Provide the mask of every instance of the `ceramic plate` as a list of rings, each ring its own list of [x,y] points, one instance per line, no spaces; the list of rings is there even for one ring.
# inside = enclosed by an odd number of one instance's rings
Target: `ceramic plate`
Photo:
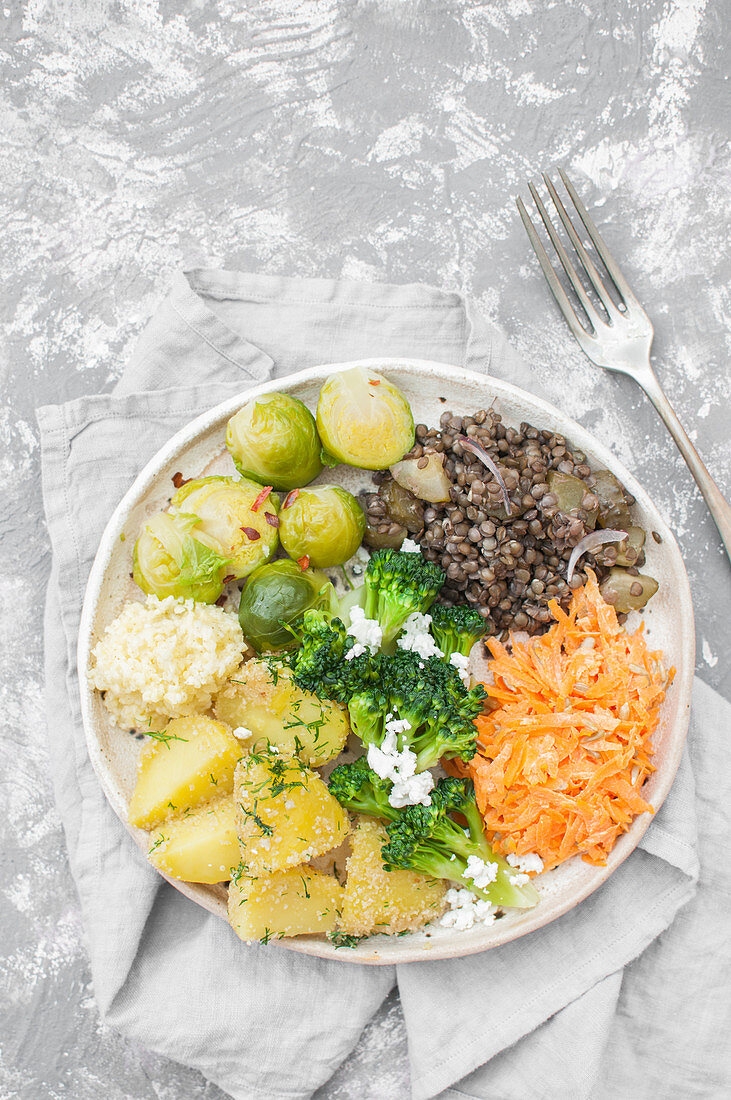
[[[586,454],[592,466],[609,468],[635,497],[638,524],[661,539],[647,538],[647,572],[659,580],[660,588],[643,615],[650,646],[661,649],[677,674],[664,702],[656,737],[656,769],[642,793],[657,810],[667,795],[678,767],[688,726],[694,658],[694,625],[689,585],[677,542],[645,491],[615,457],[580,426],[552,406],[526,392],[496,379],[437,363],[402,359],[376,359],[360,361],[398,384],[410,402],[416,421],[436,426],[445,408],[463,416],[493,404],[508,426],[524,421],[559,432]],[[227,420],[248,399],[269,391],[289,392],[315,410],[320,385],[330,373],[356,364],[337,364],[313,368],[248,390],[202,414],[175,435],[144,468],[109,520],[90,574],[81,621],[78,655],[82,709],[90,756],[109,801],[140,847],[146,851],[149,835],[127,824],[127,806],[134,784],[140,741],[112,725],[98,693],[90,687],[87,673],[91,649],[128,599],[140,599],[140,593],[129,578],[132,550],[142,519],[166,505],[173,490],[171,478],[179,470],[185,478],[207,473],[236,473],[223,444]],[[352,949],[337,949],[324,938],[315,936],[276,941],[276,947],[324,957],[370,964],[390,964],[460,956],[491,948],[532,932],[570,910],[604,882],[638,844],[652,817],[646,813],[618,840],[605,867],[595,868],[576,857],[536,880],[542,898],[534,910],[509,912],[492,924],[460,932],[436,926],[404,937],[374,936]],[[226,919],[226,888],[169,881],[182,893],[217,916]],[[337,481],[355,492],[371,483],[369,473],[344,467],[324,471],[318,480]]]

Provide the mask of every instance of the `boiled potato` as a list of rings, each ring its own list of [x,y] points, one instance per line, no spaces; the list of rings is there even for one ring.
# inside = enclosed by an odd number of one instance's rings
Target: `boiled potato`
[[[156,742],[144,750],[139,761],[137,783],[131,799],[128,814],[130,823],[137,827],[150,829],[168,817],[190,810],[218,795],[232,792],[234,769],[245,751],[229,727],[222,722],[198,715],[171,720]]]
[[[334,930],[342,900],[343,890],[335,877],[306,867],[295,868],[254,879],[239,874],[229,883],[228,916],[233,929],[242,940],[248,941],[287,937],[313,933],[326,933]]]
[[[234,790],[243,863],[247,873],[256,876],[298,866],[337,847],[349,831],[348,816],[320,778],[296,758],[288,758],[273,751],[253,753],[241,760],[236,769]]]
[[[362,936],[374,933],[394,934],[405,931],[414,931],[441,915],[445,907],[446,883],[404,870],[386,871],[381,856],[381,847],[388,839],[383,825],[374,819],[361,817],[350,839],[351,853],[346,862],[347,879],[338,931],[348,935]]]
[[[237,833],[235,801],[231,793],[204,804],[187,815],[169,819],[153,834],[148,856],[153,865],[169,876],[189,882],[212,883],[227,881],[241,860]]]
[[[310,766],[319,766],[340,754],[350,731],[345,709],[333,702],[319,700],[315,695],[301,690],[295,685],[289,668],[262,660],[248,660],[236,673],[216,699],[215,715],[235,728],[244,726],[255,734],[248,743],[253,748],[264,747],[267,741],[288,755],[297,757]]]

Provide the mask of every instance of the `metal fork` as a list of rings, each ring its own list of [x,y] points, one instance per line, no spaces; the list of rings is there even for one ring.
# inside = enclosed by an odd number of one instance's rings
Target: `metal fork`
[[[653,337],[652,323],[627,283],[566,173],[559,168],[559,173],[574,208],[573,221],[549,176],[543,172],[543,180],[585,275],[606,312],[605,318],[589,297],[548,213],[534,185],[529,182],[529,189],[543,224],[588,322],[588,327],[583,323],[562,285],[522,200],[517,198],[518,210],[550,289],[571,331],[590,360],[597,365],[632,377],[643,389],[657,410],[684,458],[705,500],[717,526],[727,553],[731,559],[731,506],[724,498],[686,433],[659,383],[650,363],[650,349]],[[615,302],[575,228],[577,215],[610,277],[619,300]]]

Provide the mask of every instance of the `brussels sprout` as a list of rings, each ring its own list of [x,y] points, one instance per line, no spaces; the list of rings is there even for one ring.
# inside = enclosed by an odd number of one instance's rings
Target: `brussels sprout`
[[[348,560],[360,545],[365,528],[365,517],[362,509],[354,497],[342,487],[331,485],[319,485],[300,490],[288,507],[286,501],[281,513],[279,534],[283,548],[294,560],[306,556],[313,567],[324,568],[341,564]]]
[[[171,513],[191,513],[201,521],[197,530],[204,533],[228,560],[228,573],[237,578],[245,577],[259,565],[270,560],[278,547],[278,519],[279,499],[276,494],[269,494],[264,501],[257,504],[261,496],[261,487],[252,481],[223,477],[206,477],[188,482],[177,491],[171,502]]]
[[[162,599],[168,596],[189,598],[202,603],[214,603],[222,593],[223,578],[228,568],[228,560],[222,556],[216,544],[198,529],[199,519],[196,515],[160,513],[151,517],[143,526],[134,548],[133,559],[133,579],[143,591]]]
[[[401,459],[414,444],[414,423],[410,407],[400,390],[377,373],[360,367],[330,375],[322,386],[317,407],[317,427],[325,449],[342,463],[365,469],[384,469]]]
[[[264,485],[271,485],[274,489],[288,490],[308,483],[321,472],[323,465],[320,457],[322,448],[313,415],[301,401],[287,394],[271,393],[250,400],[229,420],[226,433],[226,445],[240,474]]]
[[[258,653],[283,649],[295,644],[294,631],[305,611],[314,608],[335,609],[335,588],[324,574],[314,569],[301,569],[298,563],[289,559],[281,559],[261,566],[251,574],[243,588],[239,608],[239,620],[245,638]]]

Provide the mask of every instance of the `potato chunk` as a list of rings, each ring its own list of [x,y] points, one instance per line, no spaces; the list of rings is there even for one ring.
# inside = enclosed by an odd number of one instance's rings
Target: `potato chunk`
[[[273,751],[250,754],[242,760],[236,770],[234,795],[237,803],[237,816],[243,863],[248,874],[257,876],[303,864],[339,845],[349,830],[349,820],[344,810],[329,792],[324,782],[296,758],[287,758]]]
[[[131,799],[128,814],[130,824],[149,829],[171,816],[193,809],[209,799],[232,791],[234,770],[245,751],[228,726],[221,722],[199,715],[171,720],[163,733],[164,740],[158,740],[143,751],[139,761],[137,783]]]
[[[334,929],[342,901],[343,888],[333,876],[305,867],[301,867],[254,879],[239,874],[230,882],[228,901],[228,916],[233,929],[242,940],[248,941],[287,937],[313,933],[327,933]]]
[[[349,725],[344,708],[333,702],[319,700],[315,695],[301,690],[294,684],[291,670],[284,666],[254,659],[244,663],[217,697],[215,708],[216,716],[235,728],[242,726],[251,730],[254,735],[249,743],[253,749],[265,747],[267,740],[289,756],[298,756],[308,766],[320,766],[336,756],[344,747],[349,731]]]
[[[215,883],[229,880],[240,859],[236,822],[236,808],[233,795],[229,794],[204,804],[187,815],[169,819],[153,834],[148,856],[153,865],[171,877],[190,882]]]
[[[362,936],[378,932],[390,934],[416,930],[442,914],[445,907],[446,883],[404,870],[387,871],[383,865],[381,848],[388,838],[384,827],[374,819],[361,817],[350,839],[351,853],[346,864],[347,877],[341,915],[337,931],[351,935]]]

